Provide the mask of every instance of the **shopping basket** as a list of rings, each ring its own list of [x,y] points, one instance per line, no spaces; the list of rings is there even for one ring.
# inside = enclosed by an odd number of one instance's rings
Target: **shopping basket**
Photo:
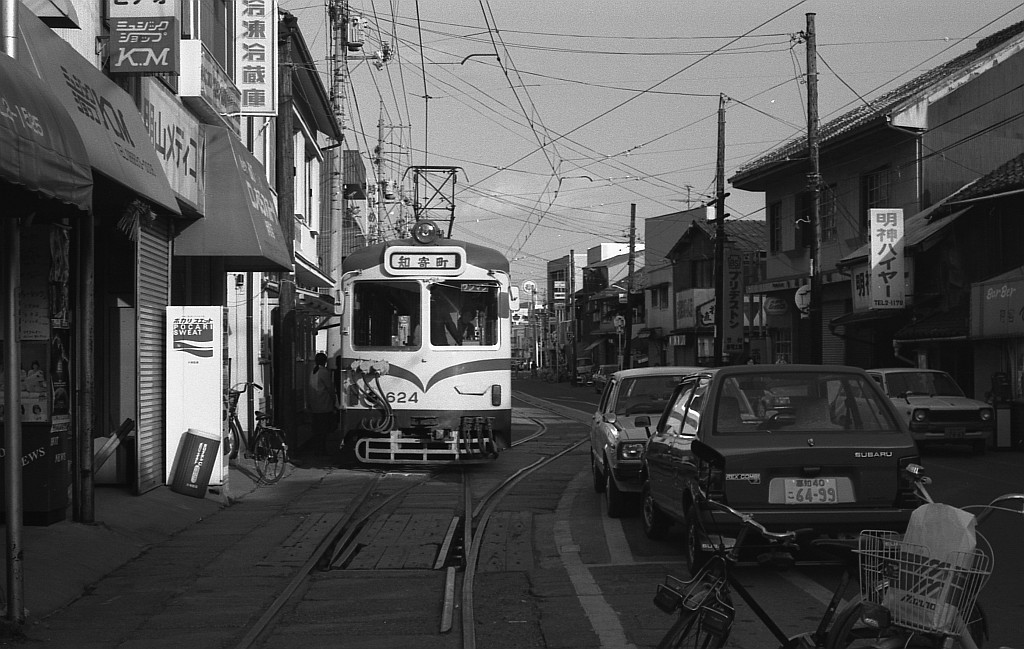
[[[935,558],[927,546],[905,542],[899,534],[887,531],[865,530],[860,535],[858,544],[861,590],[862,597],[867,601],[884,606],[889,610],[893,623],[903,627],[933,633],[959,636],[967,623],[978,594],[992,572],[992,548],[981,534],[977,534],[978,547],[973,552],[952,552],[943,557]]]

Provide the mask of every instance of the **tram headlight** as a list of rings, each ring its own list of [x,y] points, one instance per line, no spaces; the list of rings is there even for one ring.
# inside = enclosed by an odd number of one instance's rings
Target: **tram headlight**
[[[437,240],[440,236],[440,229],[436,223],[428,219],[421,219],[416,222],[411,231],[413,237],[419,244],[430,244]]]
[[[492,406],[500,406],[502,401],[502,397],[501,386],[497,384],[492,384],[491,395]]]

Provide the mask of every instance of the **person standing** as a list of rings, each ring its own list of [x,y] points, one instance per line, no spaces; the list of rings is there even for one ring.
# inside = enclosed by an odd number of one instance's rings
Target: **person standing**
[[[326,367],[328,359],[325,353],[320,352],[315,355],[315,364],[309,379],[309,393],[307,398],[312,421],[313,443],[319,455],[327,455],[329,446],[329,438],[336,426],[336,401],[333,382],[330,370]]]

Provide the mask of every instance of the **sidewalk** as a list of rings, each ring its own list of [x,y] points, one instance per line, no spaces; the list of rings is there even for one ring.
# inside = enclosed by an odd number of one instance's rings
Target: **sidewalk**
[[[152,548],[163,543],[188,527],[213,516],[235,503],[258,496],[260,500],[287,496],[291,489],[280,489],[278,485],[259,485],[253,479],[251,471],[231,464],[228,474],[229,495],[221,485],[210,486],[204,499],[178,493],[166,485],[134,496],[127,487],[118,485],[96,485],[94,521],[92,525],[65,520],[45,526],[26,525],[22,529],[24,595],[28,626],[69,605],[95,586],[97,581]],[[296,466],[290,465],[281,481],[314,480],[326,468],[338,466],[338,458],[311,458],[300,455]],[[0,565],[0,598],[5,600],[7,564]]]

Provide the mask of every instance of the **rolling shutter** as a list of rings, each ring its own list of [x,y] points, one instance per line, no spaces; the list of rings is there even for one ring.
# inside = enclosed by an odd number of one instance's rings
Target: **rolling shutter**
[[[165,449],[165,319],[170,297],[170,224],[166,219],[159,218],[151,224],[140,228],[137,258],[137,291],[138,319],[137,323],[138,363],[137,462],[136,492],[141,494],[163,484],[165,473],[164,459]]]

